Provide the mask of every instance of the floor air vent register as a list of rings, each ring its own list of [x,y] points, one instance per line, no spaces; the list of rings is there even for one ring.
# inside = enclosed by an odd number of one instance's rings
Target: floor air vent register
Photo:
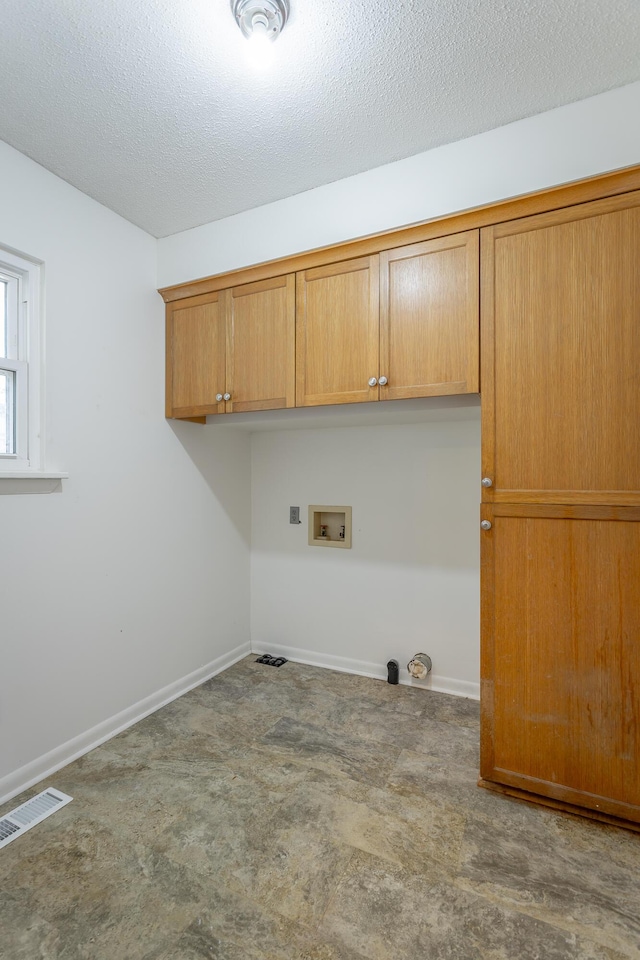
[[[73,798],[53,788],[49,788],[27,801],[0,819],[0,848],[4,847],[71,801]]]
[[[287,662],[286,658],[282,657],[274,657],[268,654],[264,654],[258,658],[255,662],[258,663],[269,665],[277,667],[280,667]]]

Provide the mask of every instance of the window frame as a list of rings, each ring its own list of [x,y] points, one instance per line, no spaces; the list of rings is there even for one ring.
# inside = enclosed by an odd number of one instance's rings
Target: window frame
[[[44,344],[44,326],[41,312],[43,264],[7,247],[0,247],[0,280],[8,282],[6,321],[8,358],[0,357],[0,370],[14,372],[14,412],[15,448],[11,455],[0,451],[0,477],[20,473],[35,473],[41,471],[43,458],[42,430],[43,420],[42,400],[43,394],[42,384]]]

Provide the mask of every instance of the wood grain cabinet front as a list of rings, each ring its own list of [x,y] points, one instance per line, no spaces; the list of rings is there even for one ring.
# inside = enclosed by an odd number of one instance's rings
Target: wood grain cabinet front
[[[471,393],[479,392],[479,232],[474,230],[382,252],[380,257],[381,298],[380,337],[380,371],[387,381],[380,389],[380,400]]]
[[[640,825],[640,522],[640,507],[575,506],[519,504],[485,504],[482,515],[492,526],[482,532],[482,749],[481,774],[487,785],[495,783],[573,807],[583,808],[602,818],[606,815]]]
[[[166,417],[193,419],[224,413],[291,407],[295,405],[295,276],[291,274],[167,304],[166,399]]]
[[[640,190],[635,192],[486,228],[482,232],[483,474],[494,482],[483,498],[497,502],[612,503],[640,505],[640,444],[637,439],[640,408]]]
[[[297,277],[297,406],[422,397],[479,392],[479,232],[474,230],[386,251],[378,255],[298,272]]]
[[[224,394],[226,379],[226,292],[222,291],[175,301],[167,305],[166,328],[166,416],[170,418],[191,419],[224,412],[224,403],[216,400],[216,394]]]
[[[228,293],[227,352],[226,392],[231,395],[226,407],[227,412],[242,412],[293,407],[295,403],[295,275],[289,275],[234,287]]]
[[[297,291],[296,328],[296,406],[306,406],[360,402],[378,399],[379,353],[379,257],[375,255],[298,272],[296,279]]]

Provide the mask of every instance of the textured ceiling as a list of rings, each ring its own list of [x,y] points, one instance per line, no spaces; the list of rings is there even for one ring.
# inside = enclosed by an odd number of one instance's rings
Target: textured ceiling
[[[640,79],[640,4],[632,0],[293,0],[291,17],[273,51],[272,67],[259,73],[246,64],[246,44],[232,17],[226,0],[11,0],[4,5],[0,33],[0,138],[153,235],[163,236],[253,207]]]

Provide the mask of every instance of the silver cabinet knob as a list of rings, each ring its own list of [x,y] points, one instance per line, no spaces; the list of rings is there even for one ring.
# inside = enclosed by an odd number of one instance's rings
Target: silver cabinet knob
[[[488,488],[492,487],[493,483],[491,478],[487,477],[484,477],[481,482],[483,487]]]
[[[221,402],[223,400],[223,396],[222,393],[217,393],[216,396],[216,400],[217,402]]]
[[[483,520],[480,525],[482,530],[489,531],[492,527],[492,526],[491,522],[487,520]]]
[[[382,386],[386,385],[388,383],[388,379],[387,378],[383,376],[384,377],[380,377],[378,383]]]
[[[223,397],[223,398],[225,401],[229,401],[231,398],[231,394],[229,393],[225,393]]]
[[[371,388],[372,387],[376,386],[378,382],[377,378],[373,377],[369,379],[368,384]]]

